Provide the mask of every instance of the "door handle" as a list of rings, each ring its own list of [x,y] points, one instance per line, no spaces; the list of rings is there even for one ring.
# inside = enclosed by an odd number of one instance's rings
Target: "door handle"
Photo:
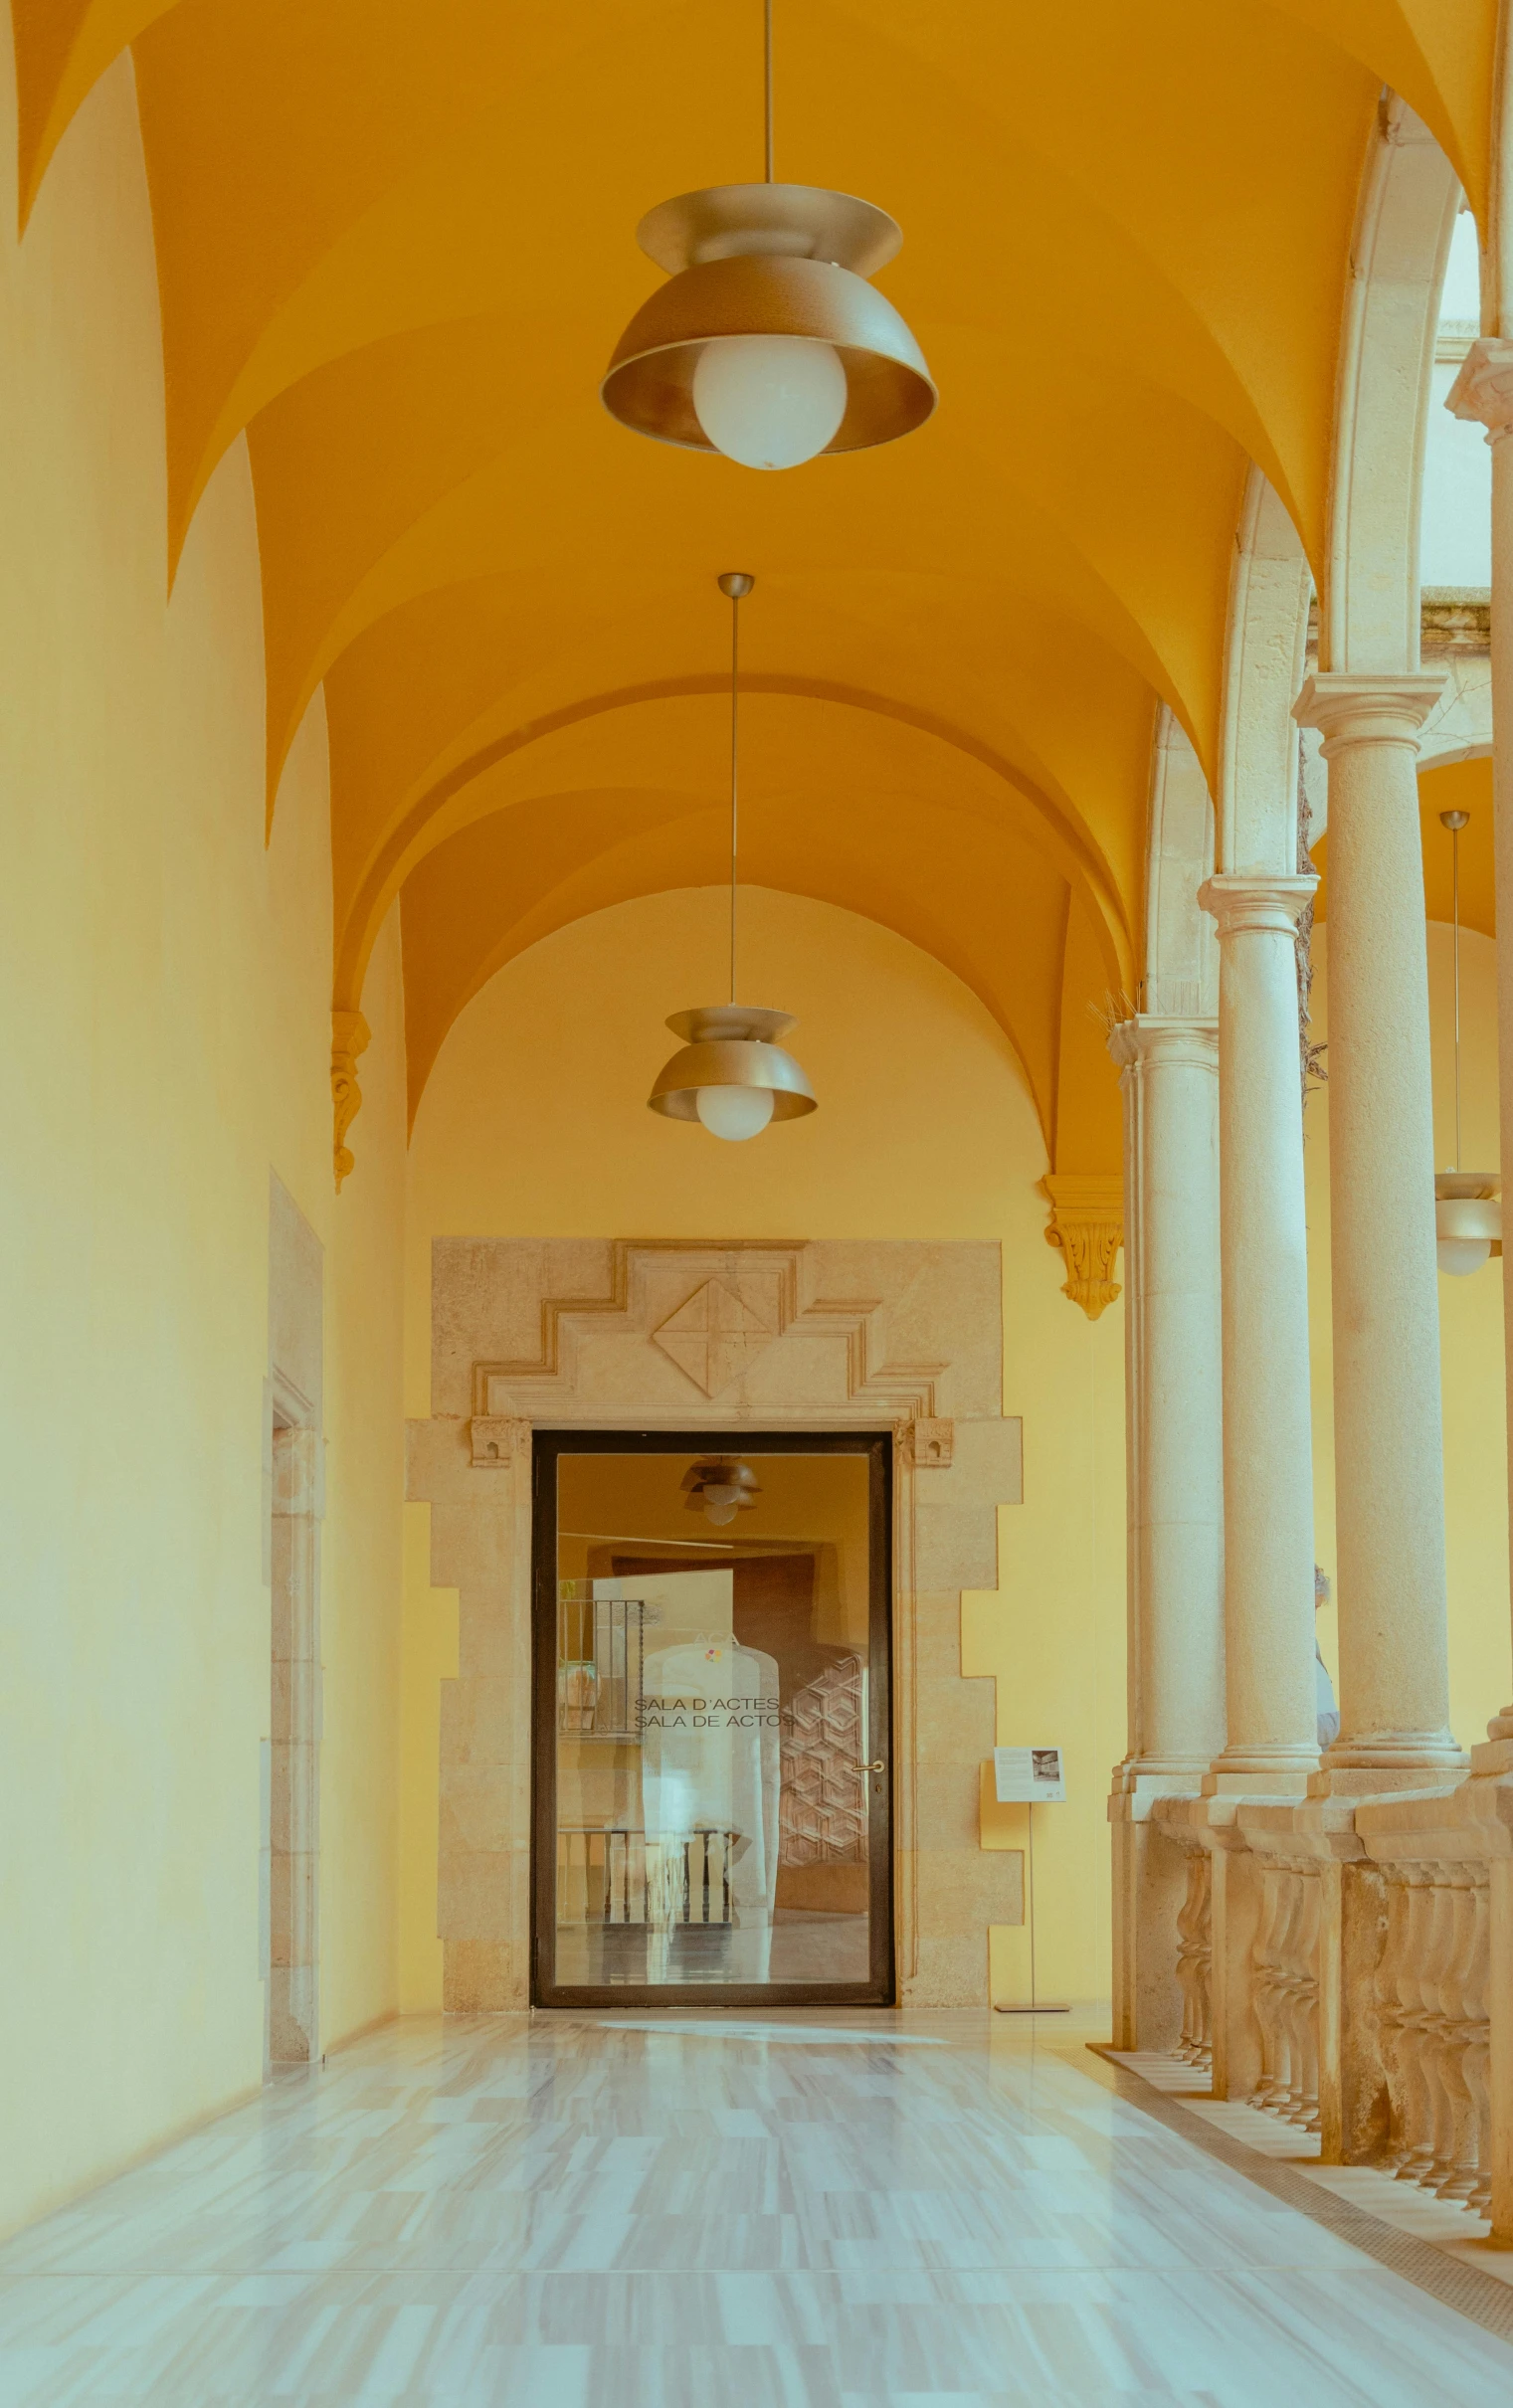
[[[864,1763],[859,1767],[868,1773],[883,1772],[886,1768],[885,1760],[879,1759]]]

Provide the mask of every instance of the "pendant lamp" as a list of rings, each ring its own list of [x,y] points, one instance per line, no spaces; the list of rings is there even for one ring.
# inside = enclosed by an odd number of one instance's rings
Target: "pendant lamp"
[[[748,466],[779,470],[828,453],[869,448],[910,432],[930,416],[938,399],[922,354],[903,318],[867,279],[896,255],[903,237],[893,218],[864,201],[828,190],[773,180],[772,0],[765,0],[765,180],[681,194],[650,211],[636,231],[640,247],[671,277],[636,314],[617,346],[600,393],[612,415],[635,432],[683,448],[720,453]]]
[[[1500,1175],[1492,1173],[1469,1173],[1461,1170],[1460,1000],[1458,840],[1470,815],[1455,809],[1439,814],[1441,824],[1450,833],[1452,844],[1453,943],[1453,1009],[1455,1167],[1435,1175],[1436,1255],[1439,1269],[1450,1276],[1468,1276],[1482,1266],[1495,1248],[1501,1253]]]
[[[782,1012],[737,1004],[737,949],[739,604],[755,583],[749,573],[731,572],[718,577],[719,590],[731,601],[730,915],[730,1002],[672,1015],[665,1024],[685,1042],[660,1072],[649,1098],[649,1108],[665,1116],[698,1121],[714,1136],[736,1142],[756,1136],[773,1120],[799,1117],[818,1108],[804,1070],[777,1041],[796,1023]]]

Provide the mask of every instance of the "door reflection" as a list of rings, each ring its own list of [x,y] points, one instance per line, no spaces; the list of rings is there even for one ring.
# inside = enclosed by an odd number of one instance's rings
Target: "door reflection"
[[[865,1987],[876,1983],[872,1889],[873,1821],[881,1782],[867,1767],[886,1738],[870,1734],[870,1662],[884,1595],[872,1561],[873,1451],[719,1453],[565,1451],[556,1456],[555,1885],[551,1987],[595,1990],[693,1985]]]

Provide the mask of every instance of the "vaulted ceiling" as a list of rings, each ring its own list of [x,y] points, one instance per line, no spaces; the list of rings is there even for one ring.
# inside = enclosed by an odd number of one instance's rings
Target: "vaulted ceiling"
[[[643,211],[675,192],[760,175],[760,0],[15,0],[24,219],[73,111],[123,47],[132,48],[157,245],[166,375],[171,559],[218,460],[245,431],[255,477],[267,625],[269,809],[289,742],[322,680],[330,722],[337,1006],[356,1007],[377,927],[401,896],[413,1099],[468,997],[522,946],[608,901],[722,874],[725,617],[714,574],[750,568],[746,875],[865,911],[937,954],[977,992],[1020,1050],[1055,1156],[1080,1168],[1118,1161],[1114,1082],[1084,1038],[1088,1004],[1136,978],[1150,738],[1157,701],[1169,702],[1214,774],[1230,552],[1247,459],[1261,464],[1321,562],[1337,340],[1361,166],[1383,85],[1399,91],[1437,135],[1478,210],[1486,197],[1494,0],[777,0],[777,174],[865,195],[900,219],[905,248],[878,279],[920,339],[943,398],[933,421],[900,443],[772,476],[639,440],[606,416],[596,390],[615,338],[660,276],[633,241]]]

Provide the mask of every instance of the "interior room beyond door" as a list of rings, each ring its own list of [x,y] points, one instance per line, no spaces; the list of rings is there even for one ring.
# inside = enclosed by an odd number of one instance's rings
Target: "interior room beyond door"
[[[538,2004],[887,2002],[892,1995],[888,1662],[888,1439],[870,1434],[730,1437],[542,1432],[535,1438],[535,1994]]]

